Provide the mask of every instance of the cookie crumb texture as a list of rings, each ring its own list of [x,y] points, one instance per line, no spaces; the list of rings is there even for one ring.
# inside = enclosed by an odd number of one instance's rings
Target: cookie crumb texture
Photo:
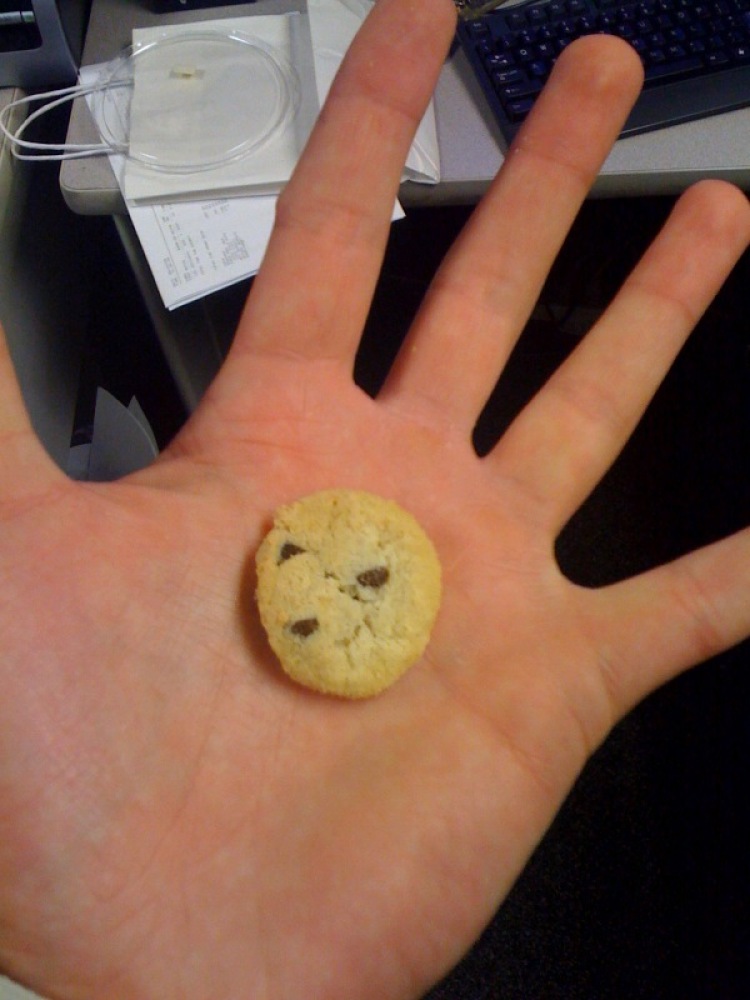
[[[272,528],[261,544],[256,555],[258,609],[270,643],[287,674],[299,683],[322,692],[352,698],[371,697],[388,687],[418,659],[426,647],[441,601],[441,569],[434,547],[414,517],[390,500],[362,491],[330,490],[310,495],[277,510]]]

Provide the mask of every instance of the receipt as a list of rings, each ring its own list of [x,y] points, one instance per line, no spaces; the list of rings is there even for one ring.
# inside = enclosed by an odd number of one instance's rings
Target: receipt
[[[251,198],[236,198],[130,207],[130,217],[145,253],[161,297],[167,308],[172,309],[255,274],[263,257],[273,227],[276,199],[272,196],[259,196]]]

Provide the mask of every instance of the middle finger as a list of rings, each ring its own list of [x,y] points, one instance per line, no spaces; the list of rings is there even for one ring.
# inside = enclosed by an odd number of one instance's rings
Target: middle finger
[[[274,231],[239,327],[238,341],[253,353],[272,352],[319,360],[334,360],[350,368],[380,268],[402,168],[415,131],[434,88],[455,23],[455,8],[446,0],[412,3],[402,0],[379,0],[351,45],[291,182],[278,200]]]

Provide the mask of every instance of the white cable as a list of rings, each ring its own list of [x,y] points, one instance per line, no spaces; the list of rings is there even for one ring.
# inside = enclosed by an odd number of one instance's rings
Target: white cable
[[[17,99],[5,106],[0,113],[0,132],[10,141],[12,154],[18,160],[29,160],[58,161],[117,152],[112,146],[104,142],[83,144],[49,143],[31,141],[20,138],[30,124],[49,111],[69,101],[124,84],[108,80],[87,85],[80,84],[56,90]],[[40,101],[48,102],[29,115],[14,132],[7,127],[6,121],[12,111],[18,107],[31,105]],[[22,153],[23,149],[37,151],[33,153]]]

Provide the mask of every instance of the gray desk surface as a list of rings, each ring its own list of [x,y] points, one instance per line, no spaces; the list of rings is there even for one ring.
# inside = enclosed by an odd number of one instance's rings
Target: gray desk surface
[[[593,193],[604,196],[676,193],[703,176],[722,177],[750,190],[750,109],[619,141],[606,161]],[[441,204],[477,201],[502,162],[506,146],[490,117],[463,53],[456,50],[445,64],[434,98],[441,157],[442,180],[434,187],[406,184],[400,194],[405,204]],[[147,5],[147,0],[94,0],[83,57],[84,65],[106,61],[130,43],[131,28],[170,21],[185,22],[223,16],[274,11],[290,7],[288,0],[260,0],[256,3],[157,15]],[[63,162],[60,175],[61,187],[68,207],[81,214],[117,214],[125,210],[115,179],[104,157]],[[68,139],[74,142],[97,140],[95,129],[85,104],[80,100],[73,106]]]

